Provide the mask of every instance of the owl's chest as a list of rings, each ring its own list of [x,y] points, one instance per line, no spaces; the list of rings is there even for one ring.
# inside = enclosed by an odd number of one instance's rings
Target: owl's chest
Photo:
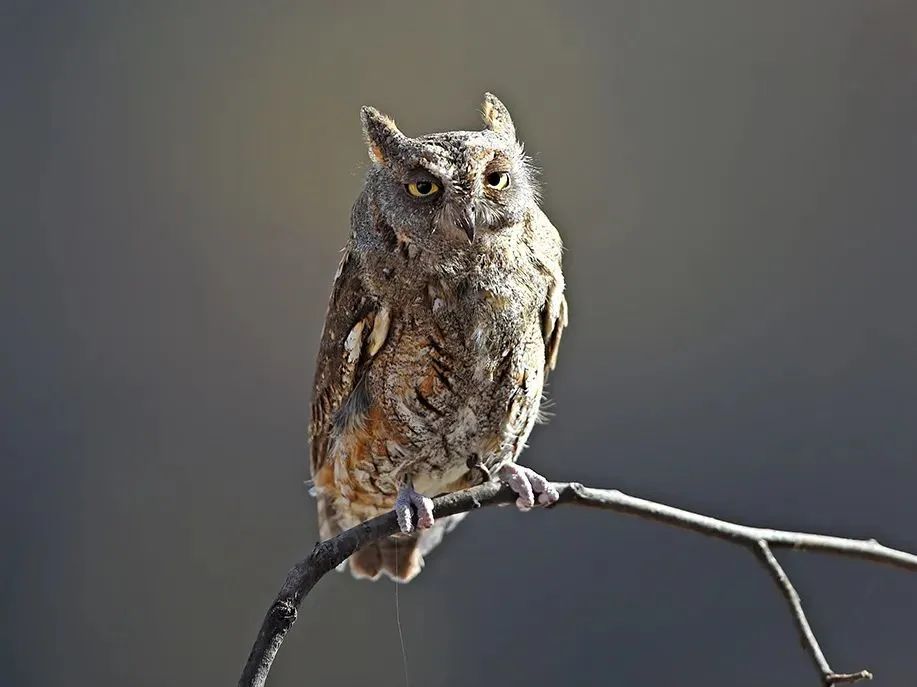
[[[373,401],[379,404],[390,424],[399,434],[397,441],[405,457],[405,465],[419,483],[434,491],[461,477],[476,460],[492,465],[513,452],[519,436],[527,433],[538,406],[543,381],[544,351],[538,309],[506,291],[479,291],[456,296],[433,287],[393,319],[390,338],[368,380]]]
[[[422,399],[432,395],[442,402],[443,415],[453,415],[477,399],[487,404],[492,396],[501,398],[515,390],[514,373],[540,360],[539,366],[543,366],[543,342],[540,332],[539,290],[536,283],[516,278],[504,278],[470,286],[463,284],[454,285],[433,280],[403,308],[394,325],[383,374],[390,389],[405,392],[404,383],[413,384]],[[435,415],[436,411],[422,402],[422,406]]]

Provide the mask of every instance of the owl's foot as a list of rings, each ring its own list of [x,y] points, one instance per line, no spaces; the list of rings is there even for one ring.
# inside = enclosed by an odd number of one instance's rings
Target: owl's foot
[[[516,506],[524,512],[534,507],[536,503],[536,494],[538,504],[547,506],[557,502],[559,498],[559,493],[546,478],[529,468],[513,463],[509,463],[500,468],[497,474],[502,481],[508,484],[517,495]]]
[[[413,516],[413,509],[416,509],[416,529],[428,529],[434,525],[433,500],[416,492],[410,483],[400,488],[395,504],[395,510],[401,533],[409,534],[415,530],[415,524]]]

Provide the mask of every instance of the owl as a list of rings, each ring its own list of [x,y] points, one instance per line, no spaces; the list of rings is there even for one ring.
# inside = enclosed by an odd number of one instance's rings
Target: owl
[[[541,475],[516,463],[536,420],[547,374],[553,369],[567,316],[559,234],[540,208],[535,173],[519,142],[508,109],[494,96],[486,93],[482,109],[484,130],[443,132],[408,138],[391,119],[370,106],[361,108],[361,118],[371,164],[351,214],[351,235],[336,275],[318,355],[310,423],[311,469],[322,540],[394,508],[401,532],[355,552],[346,563],[355,577],[377,579],[382,573],[401,583],[420,573],[425,557],[462,516],[433,519],[431,498],[490,480],[503,480],[518,494],[517,505],[522,510],[557,501],[558,493]]]

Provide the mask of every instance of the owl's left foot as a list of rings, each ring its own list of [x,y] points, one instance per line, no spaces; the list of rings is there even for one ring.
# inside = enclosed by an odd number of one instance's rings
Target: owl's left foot
[[[509,485],[518,496],[516,504],[521,511],[528,511],[536,505],[536,494],[538,504],[547,506],[558,502],[559,494],[546,478],[529,468],[513,463],[509,463],[500,468],[498,475],[501,480]]]
[[[415,531],[415,523],[412,510],[416,509],[416,529],[427,529],[432,527],[434,523],[432,499],[424,496],[415,491],[412,484],[408,484],[400,488],[395,504],[395,510],[401,532],[407,534]]]

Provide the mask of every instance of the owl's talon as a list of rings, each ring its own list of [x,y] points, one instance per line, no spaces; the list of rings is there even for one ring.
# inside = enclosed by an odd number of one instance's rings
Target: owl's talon
[[[547,506],[557,502],[559,498],[559,492],[543,476],[531,469],[514,463],[509,463],[500,468],[498,475],[500,479],[508,484],[518,496],[516,504],[520,511],[528,511],[536,505],[536,493],[538,504]]]
[[[479,455],[474,453],[466,462],[466,464],[471,471],[475,469],[480,472],[481,478],[478,484],[481,484],[492,481],[493,477],[491,472],[483,463]]]
[[[545,506],[551,506],[559,500],[559,494],[553,486],[548,485],[547,489],[539,494],[538,499],[539,504]]]
[[[416,529],[429,529],[434,525],[433,506],[433,500],[418,493],[414,490],[412,485],[405,485],[399,491],[394,508],[398,521],[399,527],[402,533],[409,534],[415,530],[414,512],[416,508]]]

